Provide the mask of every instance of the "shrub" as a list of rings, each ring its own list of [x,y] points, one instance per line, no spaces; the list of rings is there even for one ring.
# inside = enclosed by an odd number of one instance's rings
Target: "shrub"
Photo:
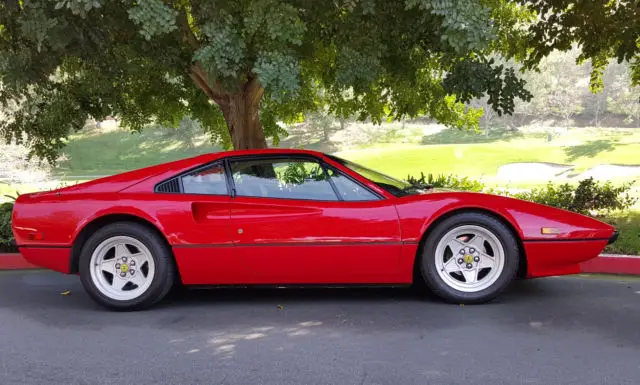
[[[516,198],[543,204],[587,215],[592,215],[605,214],[612,211],[628,209],[636,203],[637,199],[630,196],[629,192],[634,182],[627,182],[620,186],[615,187],[609,182],[601,184],[597,182],[592,178],[588,178],[580,181],[575,187],[568,183],[555,186],[551,183],[547,184],[544,188],[535,188],[526,192],[511,195]]]
[[[448,175],[440,174],[436,176],[430,173],[426,176],[422,172],[419,178],[408,175],[407,182],[415,186],[426,186],[436,188],[447,188],[456,190],[478,192],[482,191],[486,188],[482,182],[464,177],[460,177],[453,175]]]
[[[477,192],[484,191],[542,204],[575,212],[586,215],[598,215],[607,214],[613,211],[628,209],[637,202],[637,198],[633,198],[629,193],[634,182],[628,182],[616,187],[609,182],[601,183],[597,182],[592,178],[582,180],[576,185],[566,183],[559,185],[555,185],[550,182],[543,188],[535,188],[530,191],[512,194],[508,192],[496,192],[492,189],[486,189],[482,182],[465,177],[461,178],[453,175],[435,175],[422,173],[419,178],[409,176],[406,181],[416,186],[425,186],[437,188],[448,188],[463,191],[472,191]]]
[[[11,226],[11,219],[13,207],[13,202],[6,202],[1,204],[0,205],[0,245],[4,250],[8,247],[13,246],[14,238]]]

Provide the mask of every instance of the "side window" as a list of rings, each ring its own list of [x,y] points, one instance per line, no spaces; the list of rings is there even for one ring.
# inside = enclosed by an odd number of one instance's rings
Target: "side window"
[[[182,177],[183,192],[189,194],[199,194],[220,195],[224,195],[228,194],[223,163],[218,162],[193,172]]]
[[[237,195],[242,196],[293,199],[335,201],[338,199],[320,164],[312,160],[282,158],[280,159],[263,159],[231,161],[230,164]]]
[[[328,168],[327,171],[337,190],[344,201],[368,201],[379,200],[379,198],[374,194],[360,185],[332,168]]]

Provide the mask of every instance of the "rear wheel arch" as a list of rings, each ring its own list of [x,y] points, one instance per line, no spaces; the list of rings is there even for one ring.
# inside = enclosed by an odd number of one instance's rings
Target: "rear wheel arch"
[[[519,263],[517,275],[518,278],[522,278],[526,277],[527,271],[527,260],[523,243],[521,238],[518,232],[512,223],[503,216],[493,211],[486,209],[471,207],[464,208],[459,208],[443,213],[432,222],[423,233],[421,236],[419,244],[414,261],[413,272],[414,283],[422,280],[419,268],[424,244],[426,240],[439,223],[453,216],[463,213],[477,213],[489,216],[499,221],[509,229],[518,244],[519,252]]]
[[[161,239],[165,242],[166,246],[171,253],[173,255],[170,245],[165,236],[156,225],[142,217],[130,214],[107,214],[94,219],[85,225],[80,231],[74,240],[71,250],[70,265],[70,273],[75,274],[79,272],[79,264],[81,252],[84,245],[92,234],[99,229],[107,225],[118,222],[130,222],[142,225],[157,233]]]

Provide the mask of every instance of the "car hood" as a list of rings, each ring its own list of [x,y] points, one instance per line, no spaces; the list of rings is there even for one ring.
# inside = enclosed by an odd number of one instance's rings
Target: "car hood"
[[[449,212],[466,209],[471,210],[480,210],[493,213],[509,222],[516,229],[523,239],[532,240],[608,239],[613,235],[615,228],[608,224],[585,215],[545,205],[501,195],[476,192],[466,192],[443,188],[433,188],[416,195],[400,198],[401,205],[415,216],[436,218]],[[549,228],[551,233],[543,234],[542,228]]]

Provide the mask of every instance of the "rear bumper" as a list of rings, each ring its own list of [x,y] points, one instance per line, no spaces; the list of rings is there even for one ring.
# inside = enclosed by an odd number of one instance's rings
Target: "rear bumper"
[[[613,234],[608,241],[607,245],[614,243],[618,238],[619,236],[619,232],[615,230]]]
[[[19,247],[20,254],[30,263],[39,267],[48,269],[67,274],[70,274],[70,264],[71,248],[67,247]]]

